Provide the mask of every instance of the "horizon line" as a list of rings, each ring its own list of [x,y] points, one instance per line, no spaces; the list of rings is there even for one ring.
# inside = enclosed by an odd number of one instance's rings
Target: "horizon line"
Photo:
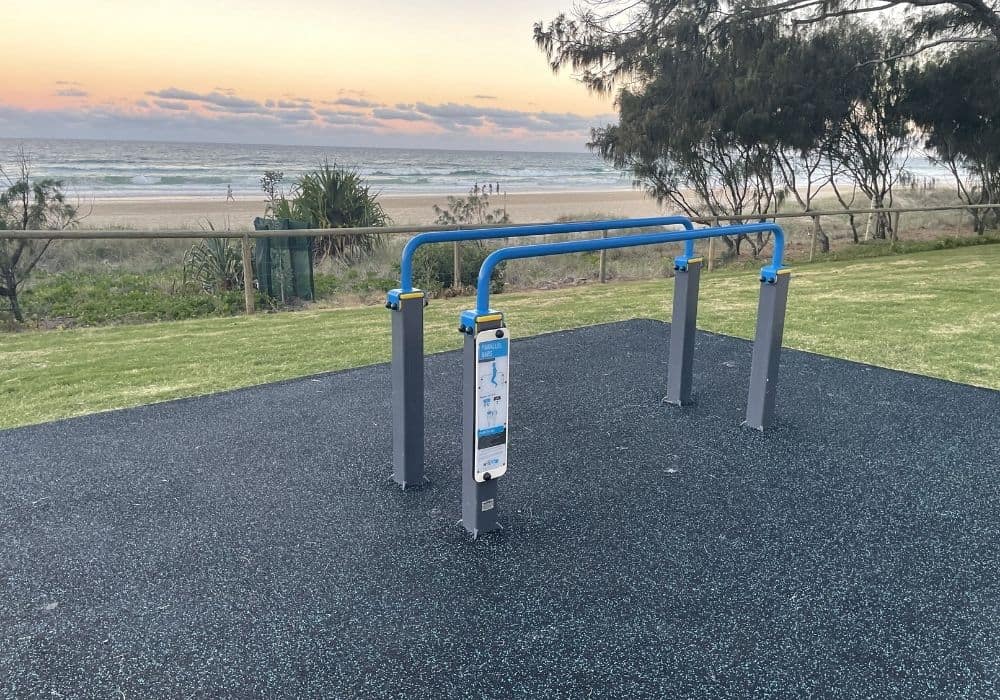
[[[22,142],[29,141],[85,142],[100,143],[169,144],[203,145],[218,146],[253,146],[307,148],[320,148],[382,150],[409,150],[447,152],[492,153],[530,153],[556,155],[572,154],[576,155],[593,154],[590,149],[578,150],[548,150],[492,148],[447,148],[424,146],[327,145],[315,144],[271,143],[251,143],[239,141],[214,141],[202,140],[194,141],[175,139],[141,139],[47,137],[29,136],[23,137],[0,135],[0,141]]]

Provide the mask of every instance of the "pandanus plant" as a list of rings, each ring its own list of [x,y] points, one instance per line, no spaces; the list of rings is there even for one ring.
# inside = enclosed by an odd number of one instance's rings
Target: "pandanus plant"
[[[281,199],[276,208],[277,217],[307,222],[310,228],[329,229],[356,227],[382,227],[392,222],[377,200],[378,196],[355,170],[344,168],[324,162],[318,169],[299,178],[291,193],[291,199]],[[371,255],[384,241],[380,234],[355,234],[340,236],[320,236],[315,239],[315,253],[318,258],[330,257],[349,260]]]
[[[243,276],[242,258],[237,246],[231,243],[228,239],[214,237],[204,239],[191,247],[185,254],[183,264],[183,276],[185,285],[189,280],[196,280],[204,291],[213,294],[243,288],[244,281]],[[212,229],[211,223],[208,228]]]

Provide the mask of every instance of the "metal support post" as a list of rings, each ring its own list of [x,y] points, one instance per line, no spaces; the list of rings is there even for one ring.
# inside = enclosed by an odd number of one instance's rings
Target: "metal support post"
[[[391,310],[392,349],[391,366],[392,398],[393,480],[404,489],[410,486],[420,485],[426,480],[424,474],[424,367],[423,312],[426,301],[424,292],[417,290],[405,293],[398,290],[391,290],[386,306]]]
[[[695,339],[697,327],[697,311],[699,290],[700,272],[703,262],[702,258],[686,258],[682,256],[675,260],[675,279],[672,318],[670,333],[666,403],[681,406],[692,403],[692,379]]]
[[[496,474],[479,471],[480,480],[477,480],[477,451],[482,452],[484,447],[483,440],[477,432],[477,385],[480,363],[477,336],[484,331],[494,331],[498,338],[506,336],[502,313],[492,312],[478,317],[474,312],[463,313],[460,330],[464,335],[462,401],[462,525],[474,538],[500,528],[497,518],[498,511]],[[503,468],[506,469],[506,425],[503,434]]]
[[[745,426],[761,431],[767,429],[772,423],[776,400],[779,363],[790,275],[787,268],[777,269],[771,279],[762,279],[755,336],[752,354],[749,391]]]

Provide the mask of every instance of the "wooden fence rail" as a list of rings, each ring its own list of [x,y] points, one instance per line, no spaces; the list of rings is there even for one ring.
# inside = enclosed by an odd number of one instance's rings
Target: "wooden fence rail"
[[[253,276],[251,239],[312,236],[342,237],[363,234],[375,234],[395,236],[408,236],[419,233],[438,231],[456,231],[487,228],[503,228],[512,224],[486,224],[482,225],[437,225],[278,230],[230,231],[155,230],[147,231],[77,229],[56,231],[36,230],[24,231],[0,230],[0,239],[45,240],[123,240],[220,238],[241,240],[241,251],[246,292],[245,301],[247,314],[254,312]],[[891,217],[893,231],[897,231],[900,214],[946,211],[972,211],[1000,208],[1000,203],[990,204],[930,206],[921,207],[815,210],[796,212],[771,212],[740,215],[721,215],[709,217],[690,217],[695,224],[719,226],[723,222],[734,223],[811,217],[812,224],[809,259],[813,261],[821,217],[864,215],[882,215]],[[461,285],[461,255],[459,243],[455,242],[453,252],[453,285]],[[598,279],[605,283],[607,276],[607,263],[605,251],[600,251]],[[708,239],[707,271],[713,270],[715,254],[715,239]]]

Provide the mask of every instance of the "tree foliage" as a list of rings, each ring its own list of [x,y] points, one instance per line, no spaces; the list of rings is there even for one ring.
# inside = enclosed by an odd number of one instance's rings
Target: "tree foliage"
[[[960,197],[970,204],[981,204],[1000,201],[1000,102],[996,99],[1000,91],[1000,55],[993,47],[977,46],[960,49],[943,61],[928,62],[909,68],[905,78],[908,90],[900,108],[923,132],[925,146],[937,163],[945,166],[952,174]],[[996,211],[973,211],[977,233],[982,233],[987,225],[997,223]]]
[[[643,21],[600,34],[591,14],[580,25],[559,17],[550,28],[536,27],[536,39],[557,66],[573,65],[593,89],[605,89],[616,81],[623,82],[618,94],[619,123],[594,130],[590,146],[619,168],[631,172],[636,183],[662,202],[668,201],[691,215],[733,218],[775,210],[791,192],[805,211],[830,179],[831,157],[843,140],[843,128],[877,78],[877,64],[863,65],[879,44],[876,34],[841,21],[836,26],[794,33],[776,18],[711,25],[703,22],[714,6],[696,3],[675,4],[668,14],[648,14]],[[754,256],[759,254],[768,240],[763,236],[725,241],[736,254],[746,239]],[[595,49],[585,44],[596,37],[603,44]],[[655,32],[643,40],[640,31]]]
[[[1000,5],[994,0],[744,0],[732,3],[715,0],[581,0],[571,14],[562,13],[549,23],[537,22],[534,28],[535,41],[548,55],[553,69],[572,68],[589,88],[607,92],[649,72],[648,62],[655,54],[655,49],[671,42],[677,26],[694,25],[707,36],[722,35],[734,25],[755,23],[759,21],[780,21],[789,29],[806,32],[815,27],[828,27],[845,18],[873,19],[872,26],[899,24],[899,43],[895,52],[872,60],[896,60],[917,56],[930,49],[950,44],[996,44],[1000,39]]]
[[[435,223],[444,225],[473,224],[479,225],[508,223],[510,220],[505,209],[501,208],[491,208],[488,194],[484,192],[470,191],[466,197],[447,196],[447,206],[443,208],[436,204],[432,206],[436,216]]]
[[[13,173],[0,168],[0,176],[5,187],[0,193],[0,231],[61,230],[75,226],[79,221],[78,207],[67,202],[62,181],[57,179],[33,177],[30,156],[20,148],[14,157],[15,163]],[[0,238],[0,296],[7,300],[12,315],[18,323],[24,320],[18,297],[20,289],[36,268],[51,244],[52,240],[17,238]]]
[[[765,215],[790,197],[809,212],[817,194],[829,187],[844,206],[892,207],[897,186],[911,179],[906,167],[918,130],[924,131],[927,147],[953,171],[962,196],[971,203],[995,202],[1000,194],[1000,124],[994,100],[999,81],[994,4],[882,2],[865,5],[843,0],[786,0],[724,4],[714,0],[586,0],[574,12],[534,26],[534,37],[555,70],[571,69],[590,90],[616,94],[619,122],[593,130],[590,146],[617,167],[631,173],[637,186],[693,215],[738,219],[751,212]],[[887,14],[880,24],[860,21],[854,16],[905,5],[910,14]],[[915,44],[929,39],[953,45],[930,61]],[[875,237],[896,237],[889,216],[878,216]],[[759,254],[762,241],[751,241],[751,253]],[[821,246],[828,249],[828,238],[819,230]],[[741,240],[728,243],[738,253]]]
[[[355,170],[339,167],[326,162],[316,170],[300,177],[293,187],[289,198],[276,194],[272,210],[277,218],[287,218],[305,222],[312,228],[329,229],[357,227],[384,227],[392,222],[378,201],[378,196]],[[318,258],[329,257],[347,259],[369,255],[382,244],[382,237],[374,233],[316,237],[315,252]]]
[[[838,133],[833,143],[831,157],[867,197],[870,205],[876,208],[891,207],[894,202],[894,188],[907,175],[906,168],[913,140],[903,105],[906,95],[902,64],[892,61],[869,60],[860,62],[855,72],[864,71],[869,73],[862,90],[858,91],[846,115],[840,123]],[[898,39],[890,35],[882,34],[856,26],[850,35],[857,46],[855,57],[891,55],[898,48]],[[876,219],[874,238],[896,237],[888,215],[878,215]]]

